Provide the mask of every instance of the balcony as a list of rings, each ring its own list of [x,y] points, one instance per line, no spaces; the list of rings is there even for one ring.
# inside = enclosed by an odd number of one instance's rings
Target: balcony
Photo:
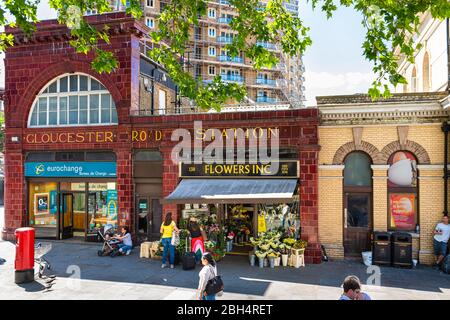
[[[233,40],[233,37],[221,36],[217,38],[217,40],[220,44],[221,43],[231,44]]]
[[[278,101],[278,99],[276,98],[261,96],[260,96],[256,98],[256,102],[259,103],[277,103]]]
[[[233,18],[231,17],[220,17],[217,19],[218,23],[227,24],[231,23],[231,22]]]
[[[241,57],[233,57],[235,58],[225,55],[220,55],[218,58],[219,61],[222,62],[228,62],[239,63],[243,64],[244,63],[244,59]]]
[[[257,45],[262,47],[268,50],[278,50],[277,46],[276,45],[271,43],[258,41],[256,44]]]
[[[260,85],[275,86],[277,85],[276,80],[272,79],[258,78],[256,80],[256,85]]]
[[[243,83],[244,81],[244,80],[243,76],[237,75],[230,75],[222,74],[221,77],[222,81],[232,82]]]

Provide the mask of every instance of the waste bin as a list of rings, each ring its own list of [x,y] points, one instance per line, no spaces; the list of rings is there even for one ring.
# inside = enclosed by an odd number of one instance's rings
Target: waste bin
[[[32,228],[20,228],[15,230],[16,246],[15,269],[15,283],[18,284],[23,283],[30,282],[34,281],[34,250],[35,230]]]
[[[408,233],[401,232],[397,232],[392,234],[391,243],[392,241],[392,263],[394,267],[405,267],[412,268],[413,263],[412,260],[412,236]]]
[[[390,233],[386,232],[374,232],[372,261],[372,264],[379,265],[391,265],[392,260],[391,253],[391,237]]]

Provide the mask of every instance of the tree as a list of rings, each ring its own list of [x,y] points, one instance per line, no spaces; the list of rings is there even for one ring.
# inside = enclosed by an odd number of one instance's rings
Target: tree
[[[373,63],[373,71],[378,75],[368,92],[373,99],[390,96],[389,83],[394,86],[406,83],[406,79],[398,73],[398,56],[393,53],[395,48],[410,61],[414,62],[414,53],[419,49],[414,43],[412,35],[419,29],[419,14],[429,10],[434,18],[442,19],[450,16],[450,3],[446,0],[306,0],[313,8],[325,12],[329,20],[339,6],[349,7],[362,14],[366,36],[363,45],[363,56]],[[150,53],[150,57],[165,67],[170,77],[178,84],[181,94],[195,101],[196,105],[204,109],[212,108],[219,110],[226,100],[231,97],[239,101],[244,99],[246,92],[244,87],[234,83],[224,83],[218,75],[213,82],[206,84],[196,80],[187,70],[184,59],[189,39],[189,31],[199,23],[199,17],[206,16],[207,0],[170,0],[159,17],[157,31],[150,33],[151,40],[156,46]],[[235,57],[241,52],[251,59],[255,68],[274,66],[278,60],[276,56],[257,42],[280,43],[282,52],[290,56],[302,55],[312,42],[308,34],[310,29],[300,19],[289,14],[283,5],[283,0],[269,0],[266,6],[261,6],[259,0],[229,0],[230,5],[236,8],[237,16],[232,19],[230,27],[238,33],[226,47],[231,57]],[[110,72],[117,67],[117,61],[111,52],[100,50],[97,45],[101,41],[109,42],[107,29],[97,30],[88,24],[81,16],[89,9],[95,9],[99,13],[110,11],[109,0],[49,0],[50,6],[58,12],[58,21],[70,27],[73,38],[70,43],[78,53],[87,53],[92,51],[96,54],[91,67],[100,73]],[[16,25],[28,34],[35,30],[37,0],[5,0],[0,6],[0,26]],[[138,19],[143,15],[139,0],[121,0],[127,7],[126,12]],[[12,35],[0,34],[0,50],[4,50],[13,44]],[[6,18],[7,14],[15,18],[15,22],[11,22]]]

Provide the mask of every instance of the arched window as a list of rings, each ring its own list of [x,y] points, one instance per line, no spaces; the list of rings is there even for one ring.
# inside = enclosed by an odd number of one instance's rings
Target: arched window
[[[370,237],[372,233],[372,180],[371,158],[364,152],[356,151],[347,155],[344,162],[345,165],[344,172],[344,250],[345,256],[360,256],[363,251],[370,250]]]
[[[389,214],[388,227],[391,230],[399,230],[414,231],[418,222],[417,197],[418,192],[417,163],[415,156],[411,153],[407,151],[398,151],[391,155],[388,162],[389,166],[388,175],[388,194],[389,206],[388,210]]]
[[[417,92],[417,74],[416,67],[414,67],[412,71],[411,79],[410,84],[411,88],[411,92]]]
[[[97,80],[90,76],[82,74],[65,74],[55,79],[43,89],[36,98],[29,116],[28,123],[29,127],[75,126],[90,125],[109,125],[118,123],[116,107],[109,91]]]
[[[430,64],[429,55],[427,51],[424,56],[423,63],[423,91],[425,92],[429,92],[430,90],[431,85],[430,82]]]

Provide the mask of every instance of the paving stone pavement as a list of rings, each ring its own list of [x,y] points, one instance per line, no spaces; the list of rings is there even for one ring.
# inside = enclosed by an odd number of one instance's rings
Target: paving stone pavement
[[[0,267],[0,299],[87,299],[157,299],[186,300],[195,299],[195,288],[197,287],[199,267],[191,271],[183,271],[179,265],[174,269],[161,269],[160,261],[139,258],[139,248],[135,248],[130,256],[112,257],[98,257],[96,253],[101,245],[51,241],[53,248],[45,257],[53,264],[49,274],[56,274],[56,279],[50,289],[45,288],[46,282],[36,277],[36,282],[20,285],[14,284],[14,244],[7,242],[0,242],[0,257],[8,261]],[[251,267],[246,257],[230,257],[220,260],[218,267],[225,284],[225,294],[218,299],[235,300],[274,299],[292,299],[301,300],[305,299],[336,300],[342,292],[340,285],[347,274],[355,274],[366,284],[373,272],[357,261],[342,261],[326,262],[319,265],[308,265],[304,268],[297,269],[280,267],[276,269]],[[416,299],[441,299],[450,300],[450,276],[426,266],[419,266],[414,269],[400,269],[388,267],[381,267],[380,285],[364,285],[363,290],[370,294],[373,299],[405,300]]]

